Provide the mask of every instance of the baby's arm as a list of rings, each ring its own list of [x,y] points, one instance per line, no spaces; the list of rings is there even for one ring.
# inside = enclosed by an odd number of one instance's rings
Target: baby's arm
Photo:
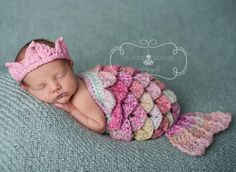
[[[95,120],[83,114],[70,102],[69,102],[65,104],[58,104],[60,103],[53,104],[56,106],[62,109],[63,109],[69,113],[79,122],[84,126],[89,129],[100,134],[103,134],[105,131],[105,125],[103,121],[101,120]]]
[[[83,114],[76,108],[71,112],[71,114],[74,118],[75,116],[75,120],[76,119],[83,125],[91,130],[92,130],[100,134],[104,133],[105,129],[103,124],[102,123],[102,122],[94,120],[94,119],[88,117]]]

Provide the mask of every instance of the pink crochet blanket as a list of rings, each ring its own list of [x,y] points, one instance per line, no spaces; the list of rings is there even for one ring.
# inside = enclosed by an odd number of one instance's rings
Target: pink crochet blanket
[[[94,68],[82,74],[81,77],[85,82],[92,96],[96,102],[101,108],[106,115],[107,123],[107,131],[111,137],[118,140],[129,141],[134,139],[138,141],[158,138],[164,134],[168,137],[171,143],[180,150],[192,156],[204,154],[205,150],[213,141],[213,135],[228,128],[231,118],[231,113],[215,112],[209,113],[193,112],[180,115],[180,107],[177,101],[176,95],[162,82],[148,73],[140,71],[131,67],[111,66],[103,66],[99,65]]]

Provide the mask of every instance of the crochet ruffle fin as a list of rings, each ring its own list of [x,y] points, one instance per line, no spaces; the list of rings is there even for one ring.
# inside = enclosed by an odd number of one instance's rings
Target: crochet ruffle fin
[[[218,112],[207,113],[195,112],[191,112],[180,116],[179,120],[164,134],[169,138],[169,141],[177,148],[183,152],[184,152],[192,156],[199,156],[204,154],[205,153],[205,149],[213,142],[213,135],[228,128],[229,125],[231,121],[231,115],[230,113]]]

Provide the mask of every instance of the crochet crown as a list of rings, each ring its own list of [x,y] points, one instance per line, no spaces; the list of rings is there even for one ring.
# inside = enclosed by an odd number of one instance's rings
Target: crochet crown
[[[59,37],[55,42],[55,48],[49,47],[48,45],[40,43],[37,43],[33,41],[31,42],[26,50],[25,54],[25,58],[22,61],[18,62],[8,62],[4,65],[8,68],[9,72],[13,78],[15,80],[20,83],[23,79],[28,73],[42,65],[57,59],[65,59],[71,61],[68,49],[64,41],[63,37]]]

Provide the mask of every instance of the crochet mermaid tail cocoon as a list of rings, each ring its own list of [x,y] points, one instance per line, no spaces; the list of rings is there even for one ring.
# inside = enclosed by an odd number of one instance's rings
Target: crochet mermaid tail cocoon
[[[177,101],[176,95],[162,82],[148,73],[140,71],[131,67],[109,66],[98,66],[80,75],[85,82],[91,95],[95,101],[103,111],[106,116],[107,122],[107,128],[106,132],[110,134],[111,137],[118,140],[129,141],[134,139],[138,141],[158,138],[164,134],[168,137],[171,143],[180,150],[190,155],[202,155],[207,147],[212,143],[214,134],[226,129],[231,121],[231,117],[230,113],[216,112],[208,114],[204,113],[196,112],[184,114],[180,116],[180,107]]]
[[[205,149],[213,142],[213,135],[228,128],[229,124],[231,120],[231,116],[229,113],[217,112],[208,113],[192,112],[193,113],[188,113],[180,116],[179,120],[177,121],[175,125],[172,126],[165,134],[169,139],[172,144],[180,150],[188,154],[193,156],[196,155],[202,155],[205,153]]]

